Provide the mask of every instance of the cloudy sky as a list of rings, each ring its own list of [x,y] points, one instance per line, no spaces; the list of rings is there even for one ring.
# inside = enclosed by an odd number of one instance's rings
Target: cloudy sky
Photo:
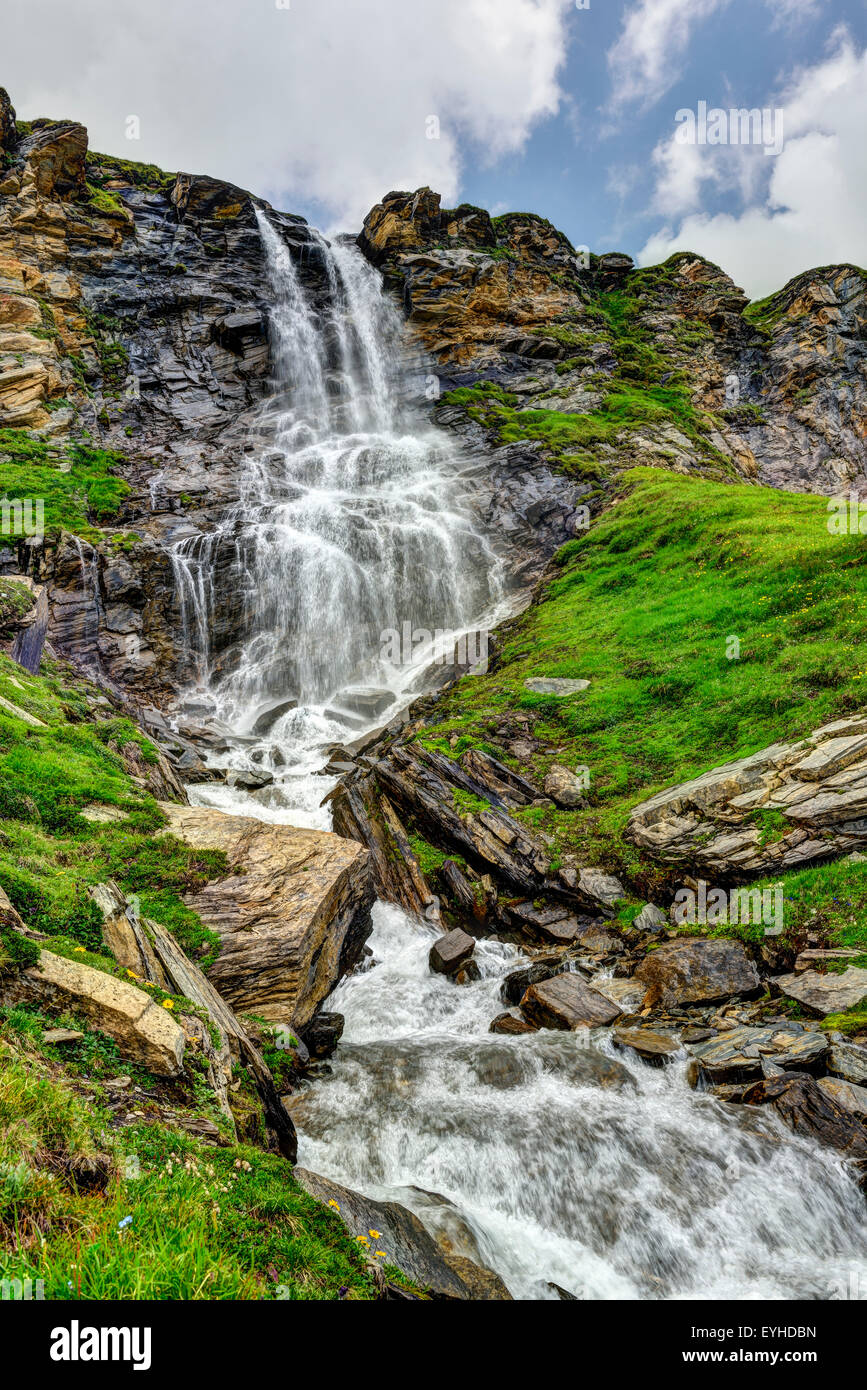
[[[449,204],[468,200],[498,212],[529,209],[549,217],[578,245],[627,251],[643,264],[661,260],[676,249],[691,248],[718,262],[754,297],[766,294],[806,267],[845,260],[867,265],[867,9],[861,0],[563,0],[146,0],[3,0],[1,79],[23,119],[43,115],[80,119],[90,128],[92,148],[179,169],[215,174],[240,184],[328,230],[357,229],[368,208],[388,190],[431,184]],[[709,109],[767,108],[784,136],[778,154],[737,135],[728,122],[713,127],[718,143],[689,142],[686,111],[697,113],[701,102]]]

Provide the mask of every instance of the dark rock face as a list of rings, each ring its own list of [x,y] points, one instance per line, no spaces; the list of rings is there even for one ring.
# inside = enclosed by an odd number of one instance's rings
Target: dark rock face
[[[459,929],[455,929],[435,942],[431,948],[429,955],[429,963],[431,972],[448,975],[456,974],[472,956],[475,948],[475,939]]]
[[[12,153],[17,143],[16,114],[8,94],[5,88],[0,87],[0,154],[5,152]]]
[[[860,1186],[867,1190],[867,1128],[861,1118],[840,1104],[809,1075],[795,1074],[782,1077],[775,1077],[758,1082],[745,1093],[744,1102],[749,1105],[771,1104],[787,1125],[796,1133],[817,1139],[823,1145],[837,1149],[852,1164]]]
[[[293,1175],[315,1199],[335,1208],[352,1236],[361,1236],[374,1249],[383,1249],[389,1262],[436,1298],[449,1300],[510,1299],[508,1291],[496,1275],[465,1259],[446,1256],[415,1214],[396,1202],[378,1202],[310,1171],[298,1168]]]

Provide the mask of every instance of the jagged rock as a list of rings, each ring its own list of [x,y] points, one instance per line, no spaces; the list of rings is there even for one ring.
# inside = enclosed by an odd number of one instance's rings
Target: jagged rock
[[[511,1035],[520,1035],[530,1033],[536,1033],[538,1030],[536,1026],[510,1012],[506,1011],[496,1017],[490,1024],[489,1031],[494,1034]]]
[[[838,1105],[862,1118],[862,1121],[867,1121],[867,1088],[862,1087],[838,1078],[825,1076],[819,1079],[819,1085]]]
[[[653,856],[669,863],[687,863],[723,874],[770,873],[849,851],[867,843],[867,717],[854,715],[818,729],[798,743],[772,745],[751,756],[718,767],[689,782],[664,791],[636,807],[629,816],[628,837]],[[779,837],[766,838],[752,815],[759,810],[781,814],[786,827]]]
[[[84,964],[61,957],[43,948],[38,965],[24,970],[3,988],[6,1002],[28,1001],[41,1007],[56,1008],[84,1016],[116,1042],[122,1056],[161,1076],[176,1077],[182,1073],[186,1043],[183,1031],[170,1012],[156,1003],[142,989]]]
[[[827,1063],[828,1071],[834,1076],[840,1078],[859,1086],[867,1086],[867,1048],[838,1040],[832,1044]]]
[[[379,1202],[305,1169],[297,1167],[293,1176],[311,1196],[336,1211],[352,1237],[363,1236],[373,1250],[384,1250],[386,1258],[384,1263],[392,1264],[423,1289],[429,1290],[435,1298],[465,1300],[477,1298],[481,1280],[491,1289],[498,1276],[476,1266],[470,1275],[469,1267],[473,1262],[461,1260],[454,1264],[454,1257],[446,1257],[415,1214],[396,1202]],[[498,1298],[510,1298],[502,1283],[498,1283]],[[379,1233],[376,1237],[371,1236],[372,1229]]]
[[[656,933],[668,927],[668,921],[666,914],[659,908],[651,904],[646,904],[634,920],[633,925],[639,931]]]
[[[522,967],[506,976],[500,986],[500,995],[504,1003],[518,1005],[531,985],[550,979],[566,967],[560,957],[550,957],[543,960],[536,961],[528,966]]]
[[[450,975],[456,974],[475,951],[475,939],[460,929],[455,929],[435,942],[429,951],[429,968],[435,973]]]
[[[311,1059],[320,1060],[329,1057],[335,1052],[343,1032],[345,1024],[344,1015],[332,1012],[318,1012],[300,1035]]]
[[[574,1030],[579,1028],[605,1026],[613,1022],[622,1012],[616,1005],[585,983],[576,974],[566,973],[530,986],[521,1000],[521,1011],[529,1021],[541,1028],[551,1028],[563,1030]]]
[[[544,793],[562,807],[569,808],[581,807],[586,804],[585,786],[582,780],[567,768],[554,763],[547,773],[544,782]]]
[[[595,975],[589,982],[595,990],[606,997],[625,1014],[636,1013],[642,1008],[647,987],[631,978],[601,978]]]
[[[268,1020],[302,1030],[345,972],[357,962],[370,929],[371,890],[367,854],[352,842],[331,834],[263,823],[250,818],[224,815],[216,810],[163,805],[171,831],[194,847],[224,850],[231,875],[184,896],[186,902],[221,936],[221,952],[208,974],[213,984],[235,1010],[254,1013]]]
[[[746,1105],[772,1104],[783,1120],[795,1133],[816,1139],[819,1143],[838,1150],[847,1161],[851,1162],[857,1179],[862,1188],[867,1184],[867,1129],[857,1114],[844,1107],[810,1076],[796,1074],[762,1080],[749,1087],[744,1096]]]
[[[646,985],[645,1006],[662,1005],[669,1008],[675,1005],[710,1003],[738,995],[748,995],[757,992],[760,983],[756,969],[740,942],[724,939],[687,939],[666,943],[645,957],[634,972],[634,979]]]
[[[820,1072],[828,1052],[828,1040],[823,1034],[803,1030],[799,1024],[793,1023],[765,1028],[738,1027],[703,1041],[686,1043],[688,1050],[698,1064],[698,1075],[711,1084],[732,1083],[762,1076],[765,1061],[784,1071]]]
[[[677,1038],[640,1028],[630,1029],[616,1028],[613,1037],[615,1044],[627,1051],[633,1052],[644,1061],[652,1065],[663,1065],[665,1061],[675,1057],[681,1048]]]
[[[823,1016],[855,1007],[867,999],[867,969],[850,966],[840,974],[832,973],[822,975],[810,969],[801,973],[775,977],[774,984],[785,995],[796,1000],[817,1014]]]
[[[518,929],[531,939],[556,944],[568,944],[574,941],[581,931],[581,925],[575,915],[569,912],[565,906],[557,904],[539,908],[532,902],[519,902],[509,905],[504,911],[510,925]]]

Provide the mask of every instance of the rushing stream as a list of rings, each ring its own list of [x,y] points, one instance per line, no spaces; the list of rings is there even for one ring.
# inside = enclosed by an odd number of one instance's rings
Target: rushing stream
[[[544,1033],[513,1038],[490,1035],[502,978],[521,958],[516,948],[490,940],[478,944],[481,980],[461,987],[428,972],[431,931],[390,905],[376,905],[373,966],[343,981],[328,1005],[346,1015],[346,1033],[326,1074],[302,1098],[296,1112],[302,1164],[372,1195],[400,1199],[454,1250],[495,1268],[517,1298],[557,1297],[553,1284],[583,1298],[833,1298],[867,1287],[862,1198],[834,1155],[787,1133],[773,1115],[726,1106],[688,1090],[682,1061],[658,1071],[617,1056],[607,1035]],[[382,646],[387,630],[459,631],[495,622],[507,604],[501,555],[474,519],[461,455],[403,397],[400,380],[401,325],[374,272],[355,249],[321,242],[330,290],[328,309],[311,305],[279,232],[259,218],[271,281],[276,382],[256,428],[268,446],[249,455],[242,496],[214,533],[181,542],[174,556],[188,643],[199,671],[192,701],[233,736],[217,761],[240,773],[267,772],[274,783],[251,794],[217,783],[196,788],[198,802],[288,824],[328,827],[321,801],[333,783],[320,774],[329,744],[344,742],[397,713],[409,698],[425,656],[397,662]],[[217,553],[230,554],[232,582],[255,597],[255,620],[228,665],[214,657],[210,636],[221,597],[212,584]]]

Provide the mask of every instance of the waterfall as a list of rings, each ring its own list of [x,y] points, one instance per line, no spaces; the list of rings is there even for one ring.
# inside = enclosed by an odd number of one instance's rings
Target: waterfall
[[[273,389],[256,422],[256,437],[268,443],[245,459],[239,499],[212,533],[182,540],[173,555],[185,635],[199,690],[210,702],[211,713],[243,740],[244,757],[276,773],[282,786],[263,800],[308,814],[310,806],[297,806],[298,768],[329,742],[345,741],[397,711],[411,680],[411,663],[396,661],[385,634],[396,632],[460,632],[492,618],[503,595],[503,565],[463,499],[462,460],[449,441],[426,422],[419,403],[402,399],[402,321],[382,289],[381,278],[354,246],[330,244],[314,233],[313,247],[323,262],[329,294],[312,297],[305,287],[293,251],[264,213],[258,214],[271,297]],[[247,628],[230,650],[214,650],[213,637],[229,604],[238,607]],[[284,712],[258,743],[251,731],[267,722],[269,708]]]
[[[462,986],[430,973],[426,958],[435,933],[393,906],[376,904],[373,967],[342,982],[327,1005],[346,1016],[346,1032],[328,1071],[295,1105],[302,1164],[372,1195],[400,1200],[455,1251],[495,1268],[518,1298],[553,1298],[556,1286],[579,1298],[831,1298],[867,1277],[861,1238],[863,1201],[837,1156],[785,1131],[777,1116],[699,1096],[687,1087],[684,1060],[657,1071],[615,1054],[608,1030],[506,1037],[489,1034],[503,977],[523,959],[515,947],[491,940],[477,943],[481,979]],[[401,708],[415,672],[382,648],[384,631],[456,630],[492,622],[504,597],[501,560],[472,517],[461,457],[403,395],[402,326],[374,271],[354,248],[314,238],[308,245],[323,266],[327,293],[310,296],[293,251],[264,215],[259,216],[270,287],[274,381],[250,437],[265,444],[245,456],[240,498],[213,533],[181,541],[173,556],[187,638],[197,675],[195,697],[230,734],[224,765],[271,770],[275,784],[251,794],[215,783],[192,790],[198,802],[289,824],[327,827],[323,750]],[[234,640],[219,636],[228,611]]]

